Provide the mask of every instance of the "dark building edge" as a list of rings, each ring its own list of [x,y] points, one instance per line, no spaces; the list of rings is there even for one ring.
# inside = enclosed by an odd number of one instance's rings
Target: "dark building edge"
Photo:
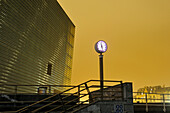
[[[57,3],[65,14],[70,21],[75,28],[76,26],[75,25],[66,13],[65,11],[61,6],[58,1],[59,0],[56,0]]]

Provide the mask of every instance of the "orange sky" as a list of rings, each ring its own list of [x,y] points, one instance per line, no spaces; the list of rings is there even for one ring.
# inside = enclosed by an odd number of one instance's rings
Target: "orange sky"
[[[118,80],[129,81],[133,82],[134,88],[136,90],[141,87],[148,85],[161,85],[170,86],[170,0],[57,0],[63,8],[76,26],[75,43],[73,63],[72,84],[78,84],[86,81],[90,79],[99,79],[99,69],[98,54],[95,52],[94,47],[95,43],[99,40],[105,40],[108,44],[108,51],[104,55],[104,79]]]

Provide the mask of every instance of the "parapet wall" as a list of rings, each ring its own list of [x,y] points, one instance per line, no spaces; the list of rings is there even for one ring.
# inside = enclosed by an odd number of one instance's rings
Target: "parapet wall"
[[[109,92],[110,96],[112,96],[114,97],[109,100],[97,101],[97,102],[85,108],[78,112],[76,113],[134,113],[133,102],[133,96],[132,83],[123,83],[123,97],[122,99],[117,99],[113,96],[117,95],[116,93],[114,94]],[[121,90],[120,89],[121,84],[119,85],[118,85],[111,87],[110,88],[115,91],[115,89]],[[92,92],[92,97],[93,95],[94,94],[96,94]],[[119,95],[122,95],[122,94],[119,93]],[[106,90],[105,88],[104,90]],[[109,90],[108,88],[107,90]],[[104,95],[106,95],[105,93]]]

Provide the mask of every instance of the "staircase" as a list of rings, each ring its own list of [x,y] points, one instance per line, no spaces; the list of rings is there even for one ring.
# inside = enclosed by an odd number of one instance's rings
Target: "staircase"
[[[6,97],[4,94],[1,94],[0,101],[0,112],[15,113],[65,113],[80,113],[80,111],[101,101],[114,101],[118,102],[119,101],[124,101],[123,85],[122,81],[118,81],[104,80],[104,83],[109,83],[112,85],[104,85],[102,100],[101,100],[100,81],[101,80],[90,80],[76,86],[74,86],[62,92],[54,94],[28,94],[17,94],[13,95],[8,94]],[[91,113],[87,111],[83,113]],[[16,100],[14,100],[14,95]],[[10,100],[13,99],[12,101]]]
[[[17,111],[17,110],[35,103],[36,102],[52,96],[54,95],[44,94],[15,94],[17,95],[11,94],[7,94],[9,95],[1,95],[0,100],[0,111],[2,112],[9,111],[7,112],[12,111]],[[69,101],[74,99],[75,101],[70,102],[68,105],[69,106],[75,105],[79,100],[78,99],[77,100],[78,96],[74,95],[72,96],[71,96],[67,98],[62,101],[61,100],[52,104],[44,109],[50,109],[56,106],[62,105],[61,104],[62,102],[65,103]],[[53,102],[54,101],[59,99],[62,98],[66,97],[68,95],[58,95],[54,97],[40,103],[31,107],[28,111],[30,112],[32,110],[40,107]],[[57,110],[62,110],[62,108],[61,108]]]

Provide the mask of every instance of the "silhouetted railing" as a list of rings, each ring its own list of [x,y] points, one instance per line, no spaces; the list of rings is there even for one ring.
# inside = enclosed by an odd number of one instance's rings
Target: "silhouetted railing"
[[[25,93],[28,94],[29,90],[25,91],[26,92],[22,91],[23,87],[28,88],[32,86],[34,86],[35,87],[33,91],[32,90],[32,94],[35,93],[35,94],[40,93],[42,93],[38,91],[40,91],[39,88],[46,88],[46,89],[45,93],[48,94],[54,93],[55,92],[51,90],[54,89],[58,89],[58,93],[62,91],[59,90],[59,88],[67,89],[76,86],[74,85],[18,85],[6,84],[2,84],[4,85],[0,85],[0,87],[5,87],[6,88],[10,87],[10,89],[11,89],[9,93],[12,94],[19,94],[23,93],[21,94]],[[0,89],[0,92],[1,94],[5,92],[6,93],[4,90]]]
[[[79,106],[82,106],[77,109],[77,110],[81,109],[86,105],[90,105],[98,101],[101,101],[100,81],[101,80],[90,80],[88,81],[83,83],[76,86],[72,85],[9,85],[5,84],[0,86],[9,86],[13,87],[13,91],[12,91],[14,95],[26,94],[27,95],[48,95],[50,96],[39,101],[33,102],[28,106],[22,108],[14,112],[24,112],[30,110],[30,107],[32,112],[37,112],[42,110],[42,109],[47,107],[53,104],[58,102],[61,103],[61,104],[46,111],[47,113],[53,111],[57,109],[63,109],[63,113]],[[167,111],[166,108],[170,102],[170,94],[151,93],[137,92],[133,92],[133,101],[134,105],[145,105],[146,108],[146,112],[148,112],[149,106],[148,108],[149,105],[153,106],[157,106],[159,104],[164,109],[161,109],[165,112]],[[105,80],[104,83],[105,83],[103,93],[103,100],[121,100],[121,101],[125,99],[123,95],[124,94],[122,81],[115,81]],[[35,86],[39,88],[46,88],[46,91],[44,92],[39,91],[38,89],[36,93],[19,93],[18,90],[21,87],[28,87],[31,86]],[[6,93],[0,93],[0,96],[5,98],[9,100],[11,100],[7,102],[18,103],[22,103],[25,101],[16,101],[15,97],[11,99]],[[51,89],[56,89],[61,88],[66,89],[68,89],[60,93],[59,91],[54,93]],[[37,108],[32,109],[32,107],[44,102],[46,102],[46,104],[41,106]],[[73,102],[77,104],[69,107],[66,106]],[[72,97],[72,96],[76,97],[71,100],[67,101],[65,99]],[[55,97],[59,98],[53,101],[50,101],[50,99]],[[105,84],[107,83],[112,83],[110,84]]]
[[[166,113],[166,104],[170,103],[170,94],[153,93],[138,92],[133,92],[134,96],[133,97],[133,103],[136,104],[145,104],[146,108],[146,112],[148,112],[148,105],[157,106],[159,105],[157,104],[162,105],[164,113],[165,111]]]
[[[62,109],[61,113],[63,112],[63,113],[78,107],[79,108],[75,110],[79,110],[83,108],[85,106],[79,106],[87,104],[87,106],[101,100],[101,95],[104,101],[105,100],[124,100],[123,85],[122,81],[118,81],[104,80],[104,87],[103,94],[100,93],[102,93],[100,89],[100,80],[90,80],[88,81],[83,83],[76,86],[64,85],[10,85],[14,87],[15,87],[14,94],[18,95],[18,87],[27,86],[27,87],[32,86],[43,87],[47,87],[47,91],[44,93],[47,95],[51,95],[48,97],[33,103],[14,112],[19,113],[24,112],[28,112],[28,111],[33,113],[41,111],[42,109],[49,108],[49,106],[53,105],[58,102],[61,104],[57,105],[56,106],[45,111],[47,113],[54,111],[58,109]],[[51,90],[52,87],[65,87],[70,88],[62,92],[54,93]],[[70,103],[77,103],[73,105],[68,107],[69,104],[70,106]],[[77,97],[70,100],[68,98],[74,97],[72,96]],[[45,102],[49,102],[45,104],[40,104]],[[54,98],[56,98],[55,100],[49,101]],[[37,92],[37,94],[42,94],[39,92]],[[43,105],[38,107],[37,106],[37,105]],[[66,101],[66,99],[68,100],[68,101]],[[109,83],[111,84],[106,84]]]

